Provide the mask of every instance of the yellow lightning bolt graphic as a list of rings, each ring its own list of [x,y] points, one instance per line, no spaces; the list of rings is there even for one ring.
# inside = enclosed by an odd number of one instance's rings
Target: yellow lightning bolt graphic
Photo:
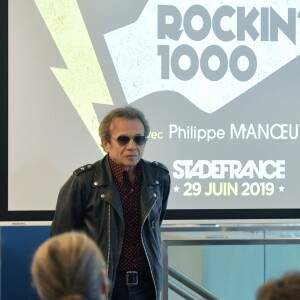
[[[97,116],[93,107],[93,103],[112,105],[113,103],[92,44],[79,8],[76,0],[34,0],[56,44],[59,49],[68,69],[52,68],[51,69],[72,103],[90,133],[99,147],[100,143],[97,129],[99,124]]]

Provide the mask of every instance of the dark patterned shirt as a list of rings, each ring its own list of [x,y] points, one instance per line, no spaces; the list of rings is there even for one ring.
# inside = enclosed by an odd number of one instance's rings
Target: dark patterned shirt
[[[117,270],[120,271],[145,271],[148,267],[147,259],[144,250],[141,239],[141,214],[140,210],[141,194],[142,172],[142,165],[140,161],[136,166],[136,174],[133,182],[130,182],[128,172],[124,170],[117,164],[109,158],[109,162],[113,176],[119,192],[122,205],[125,224],[125,232],[122,250]]]

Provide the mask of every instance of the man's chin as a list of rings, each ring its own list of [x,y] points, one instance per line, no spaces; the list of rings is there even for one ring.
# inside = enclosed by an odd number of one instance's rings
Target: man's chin
[[[130,167],[128,168],[136,166],[139,161],[139,159],[127,159],[124,165],[127,167]]]

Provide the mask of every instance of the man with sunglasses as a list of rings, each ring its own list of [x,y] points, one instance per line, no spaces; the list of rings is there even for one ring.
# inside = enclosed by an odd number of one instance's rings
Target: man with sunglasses
[[[112,300],[120,299],[147,300],[159,299],[162,285],[162,272],[160,246],[160,227],[165,215],[170,188],[170,178],[168,170],[163,164],[142,159],[144,148],[150,131],[148,122],[141,111],[131,106],[120,108],[114,109],[105,116],[99,127],[99,133],[102,147],[107,154],[104,158],[93,164],[89,164],[74,171],[73,174],[60,190],[54,219],[51,226],[51,235],[53,235],[72,230],[84,231],[96,241],[103,253],[106,260],[108,277],[112,286],[108,298]]]

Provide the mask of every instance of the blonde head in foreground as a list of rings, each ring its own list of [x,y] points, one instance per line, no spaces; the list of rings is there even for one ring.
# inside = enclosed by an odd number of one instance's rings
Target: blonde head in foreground
[[[107,289],[107,285],[105,271],[105,263],[102,255],[97,245],[85,233],[72,232],[57,235],[44,242],[37,250],[34,256],[31,269],[33,281],[39,295],[42,300],[99,300],[106,299]]]

